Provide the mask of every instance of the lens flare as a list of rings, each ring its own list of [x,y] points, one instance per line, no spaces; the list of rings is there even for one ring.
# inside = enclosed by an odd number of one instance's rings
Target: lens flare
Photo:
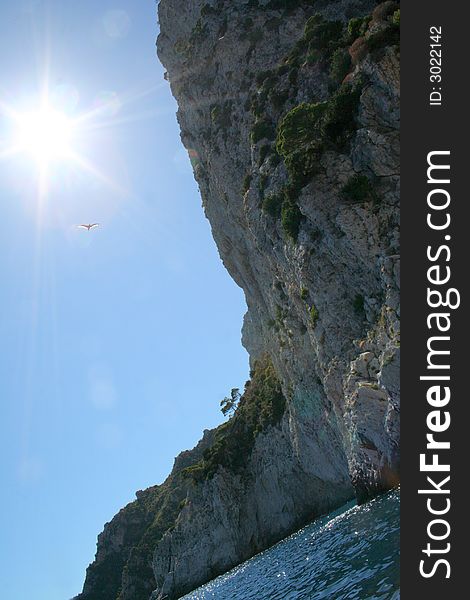
[[[94,105],[95,109],[100,116],[105,117],[114,117],[121,111],[122,105],[120,98],[116,92],[108,91],[103,91],[98,94],[95,100]]]
[[[130,18],[126,10],[116,9],[108,11],[104,16],[103,21],[104,28],[106,33],[109,37],[114,39],[123,38],[128,34],[130,27]]]

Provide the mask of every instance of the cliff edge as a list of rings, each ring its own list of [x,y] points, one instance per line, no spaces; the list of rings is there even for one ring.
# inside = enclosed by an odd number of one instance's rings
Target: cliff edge
[[[356,495],[360,502],[399,484],[399,157],[399,3],[362,0],[161,0],[158,8],[160,24],[158,54],[176,100],[183,144],[187,148],[214,238],[225,267],[244,292],[248,308],[243,327],[243,343],[250,355],[252,372],[233,416],[216,430],[206,432],[197,447],[180,455],[167,481],[142,492],[109,523],[99,537],[96,560],[90,565],[80,600],[141,600],[174,599],[281,539],[305,523]]]

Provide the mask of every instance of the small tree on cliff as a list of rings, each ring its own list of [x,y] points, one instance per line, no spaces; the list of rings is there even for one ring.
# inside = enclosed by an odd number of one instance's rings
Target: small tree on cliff
[[[235,412],[237,408],[241,396],[239,388],[232,388],[230,397],[226,397],[220,402],[221,410],[224,416],[232,416]]]

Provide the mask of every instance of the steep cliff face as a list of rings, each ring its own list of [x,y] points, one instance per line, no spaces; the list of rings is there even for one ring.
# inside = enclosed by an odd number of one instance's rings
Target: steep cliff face
[[[155,580],[151,565],[151,559],[156,544],[174,523],[184,504],[192,482],[184,473],[185,469],[201,460],[205,449],[211,446],[214,440],[214,433],[206,429],[202,439],[194,449],[183,452],[176,458],[172,472],[164,483],[136,493],[137,499],[126,506],[109,523],[105,524],[104,531],[98,536],[97,551],[94,562],[88,567],[83,592],[75,598],[89,600],[148,599],[155,586]]]
[[[81,600],[148,598],[176,598],[283,537],[298,526],[356,494],[361,501],[398,483],[399,437],[399,5],[392,1],[378,5],[372,0],[191,0],[160,0],[158,53],[177,101],[182,140],[189,153],[213,235],[226,268],[245,293],[248,309],[243,327],[243,342],[250,354],[253,372],[237,411],[228,424],[206,434],[196,449],[185,455],[184,469],[178,462],[166,483],[151,489],[113,519],[99,538],[97,557],[89,569]],[[112,589],[100,596],[108,572],[112,572]]]

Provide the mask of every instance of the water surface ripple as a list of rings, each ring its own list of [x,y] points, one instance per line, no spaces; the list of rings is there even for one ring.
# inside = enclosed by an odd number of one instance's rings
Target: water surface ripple
[[[349,504],[317,520],[276,545],[185,596],[183,600],[205,600],[211,598],[221,600],[399,600],[399,491],[397,490],[361,506]]]

